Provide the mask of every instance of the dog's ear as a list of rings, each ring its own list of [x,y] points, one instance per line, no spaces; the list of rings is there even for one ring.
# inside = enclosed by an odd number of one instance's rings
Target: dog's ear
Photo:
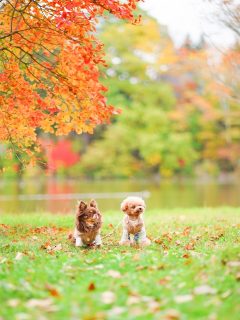
[[[78,211],[81,212],[82,212],[87,208],[87,204],[83,201],[79,201],[78,204],[77,208],[78,206]]]
[[[92,207],[97,208],[97,202],[93,199],[92,199],[89,204],[91,208]]]
[[[127,201],[123,201],[121,204],[121,209],[124,213],[125,212],[128,210],[128,205]]]

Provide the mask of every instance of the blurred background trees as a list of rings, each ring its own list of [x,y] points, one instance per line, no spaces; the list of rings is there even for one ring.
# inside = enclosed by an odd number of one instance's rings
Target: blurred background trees
[[[102,20],[99,25],[99,36],[105,45],[107,68],[102,75],[102,84],[110,89],[107,94],[108,103],[122,110],[121,115],[115,117],[109,126],[100,125],[92,135],[85,134],[81,135],[72,134],[67,138],[54,138],[49,134],[40,136],[42,150],[39,156],[39,168],[34,170],[47,170],[50,174],[74,177],[108,178],[117,177],[169,177],[177,175],[189,175],[193,176],[206,174],[216,176],[223,172],[237,172],[239,168],[240,150],[240,71],[240,50],[239,43],[223,52],[216,51],[202,39],[196,44],[187,38],[184,44],[179,48],[175,47],[165,27],[159,25],[157,21],[144,13],[142,23],[136,27],[113,18],[108,22]],[[13,166],[5,171],[5,175],[17,173],[17,159],[13,159]],[[27,167],[24,174],[34,174]]]

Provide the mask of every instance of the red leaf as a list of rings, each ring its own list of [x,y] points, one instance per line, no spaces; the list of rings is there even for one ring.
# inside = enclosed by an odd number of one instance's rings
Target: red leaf
[[[88,291],[92,291],[96,289],[95,284],[92,282],[91,282],[88,287]]]

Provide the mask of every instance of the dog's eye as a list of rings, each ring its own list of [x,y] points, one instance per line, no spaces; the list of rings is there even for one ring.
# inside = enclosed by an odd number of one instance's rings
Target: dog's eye
[[[132,207],[134,210],[135,206],[135,205],[133,205]]]

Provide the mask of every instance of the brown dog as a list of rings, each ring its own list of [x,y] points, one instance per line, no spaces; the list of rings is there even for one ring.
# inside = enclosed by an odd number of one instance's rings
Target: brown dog
[[[102,216],[100,212],[97,207],[97,204],[95,200],[91,200],[89,205],[81,200],[78,204],[76,215],[75,228],[73,236],[75,240],[75,245],[77,246],[92,245],[101,246],[102,242],[101,240],[100,231],[102,223]]]

